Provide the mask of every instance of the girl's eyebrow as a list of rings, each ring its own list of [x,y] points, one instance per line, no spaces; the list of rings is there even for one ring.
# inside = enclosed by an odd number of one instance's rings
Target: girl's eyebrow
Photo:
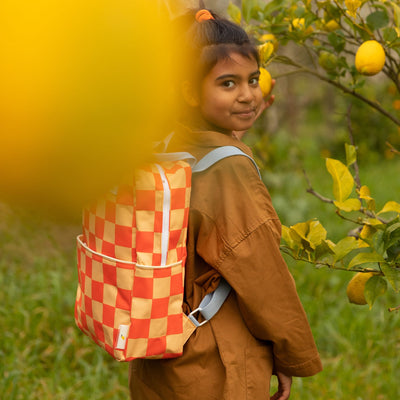
[[[231,78],[240,78],[240,76],[239,75],[231,74],[224,74],[219,76],[215,79],[216,81],[223,80]],[[260,75],[260,71],[258,70],[255,71],[249,74],[249,77],[255,77]]]
[[[224,74],[219,76],[215,79],[216,81],[223,80],[230,78],[237,78],[238,76],[239,75],[231,74]]]

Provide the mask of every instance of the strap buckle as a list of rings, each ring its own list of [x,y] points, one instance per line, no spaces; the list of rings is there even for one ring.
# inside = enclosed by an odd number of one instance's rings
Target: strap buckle
[[[196,327],[201,326],[208,322],[219,310],[231,291],[230,285],[222,278],[221,279],[219,285],[214,291],[206,295],[201,302],[198,308],[192,311],[188,316],[188,317],[193,323]],[[204,321],[200,322],[195,318],[194,314],[199,313],[204,317]]]
[[[198,312],[202,313],[201,312],[202,310],[199,306],[198,308],[192,311],[188,316],[188,317],[196,327],[199,327],[203,325],[209,321],[208,319],[203,320],[205,321],[199,322],[194,315],[195,314]]]

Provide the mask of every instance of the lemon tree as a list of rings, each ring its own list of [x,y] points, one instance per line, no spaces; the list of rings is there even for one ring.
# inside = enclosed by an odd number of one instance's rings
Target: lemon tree
[[[286,74],[300,72],[309,74],[364,102],[400,127],[400,122],[395,101],[390,109],[384,107],[363,88],[367,86],[370,76],[381,74],[391,81],[398,92],[400,92],[400,6],[398,1],[350,0],[272,0],[267,2],[259,0],[243,0],[241,9],[231,3],[227,11],[234,21],[243,25],[259,42],[263,67],[280,64],[286,65],[292,70],[273,75],[277,79]],[[289,43],[298,47],[300,51],[286,51]]]
[[[400,6],[397,1],[351,0],[272,0],[267,2],[259,0],[242,0],[241,9],[231,3],[228,12],[234,21],[240,24],[258,40],[261,66],[272,72],[272,78],[277,79],[289,74],[305,73],[333,86],[348,96],[357,98],[400,128],[398,112],[400,105],[394,100],[391,106],[383,105],[374,99],[369,89],[373,84],[372,77],[377,76],[389,82],[395,89],[390,94],[397,95],[400,91]],[[297,260],[305,261],[319,267],[325,267],[335,270],[345,270],[353,275],[348,284],[347,295],[350,302],[360,305],[367,304],[372,307],[377,297],[385,294],[389,286],[396,292],[400,292],[400,203],[390,200],[380,209],[376,209],[376,202],[369,188],[360,182],[356,146],[345,144],[346,163],[330,158],[326,158],[326,168],[332,179],[332,195],[328,197],[320,194],[309,184],[307,191],[322,201],[331,204],[333,212],[340,218],[355,225],[351,232],[335,242],[329,239],[329,233],[317,218],[282,228],[282,251]],[[392,145],[393,154],[400,154]],[[400,310],[399,306],[390,310]]]
[[[326,167],[332,179],[332,197],[323,196],[314,190],[310,184],[308,191],[323,201],[331,204],[337,216],[354,224],[354,228],[349,234],[335,243],[329,239],[327,231],[317,219],[301,222],[289,227],[283,225],[282,236],[283,240],[282,251],[297,260],[305,261],[320,267],[324,266],[333,269],[349,271],[356,274],[349,284],[347,294],[350,302],[357,304],[368,304],[371,308],[377,297],[385,294],[389,283],[396,293],[400,292],[400,203],[393,201],[387,201],[381,209],[376,209],[376,202],[368,186],[361,184],[358,174],[352,170],[357,171],[356,150],[354,146],[346,144],[346,163],[330,158],[326,158]]]

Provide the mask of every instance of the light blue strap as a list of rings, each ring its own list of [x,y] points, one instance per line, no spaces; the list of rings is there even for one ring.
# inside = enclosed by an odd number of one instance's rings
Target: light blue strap
[[[248,155],[238,148],[234,146],[222,146],[211,151],[198,162],[196,164],[196,158],[188,152],[164,153],[155,154],[156,159],[161,162],[164,161],[186,160],[192,167],[192,172],[194,173],[203,172],[216,163],[225,158],[238,155],[246,157],[251,160],[257,171],[261,180],[261,175],[258,167],[254,160]],[[206,295],[201,302],[198,308],[192,311],[188,316],[188,317],[197,328],[209,321],[219,310],[231,291],[230,286],[222,277],[219,285],[215,291]],[[204,319],[201,323],[197,321],[194,315],[199,312],[200,312]]]
[[[203,172],[213,165],[221,160],[231,156],[235,156],[239,155],[244,156],[251,160],[257,171],[261,180],[261,175],[258,167],[256,163],[253,158],[248,155],[238,148],[234,146],[223,146],[214,149],[204,156],[201,160],[197,162],[196,158],[191,154],[187,152],[161,153],[155,153],[154,155],[158,162],[163,162],[183,160],[187,161],[192,168],[193,173]]]
[[[261,180],[261,175],[258,167],[253,158],[248,155],[238,148],[234,146],[223,146],[215,149],[211,151],[192,167],[192,172],[195,173],[204,171],[219,161],[225,158],[238,155],[244,156],[251,160],[257,171]]]
[[[191,312],[188,317],[197,328],[209,321],[219,310],[231,291],[231,287],[222,277],[220,283],[215,291],[206,295],[201,302],[198,308]],[[248,155],[238,148],[234,146],[222,146],[211,151],[198,162],[192,166],[192,172],[194,173],[203,172],[216,163],[221,160],[231,156],[244,156],[251,160],[257,171],[261,180],[261,175],[258,167],[254,160]],[[200,323],[197,320],[194,315],[200,311],[205,320]]]
[[[195,326],[198,327],[206,323],[217,313],[228,296],[231,290],[231,286],[222,278],[221,279],[219,285],[215,291],[206,295],[201,302],[198,308],[192,311],[188,316]],[[205,320],[200,323],[197,320],[194,316],[197,312],[201,313]]]

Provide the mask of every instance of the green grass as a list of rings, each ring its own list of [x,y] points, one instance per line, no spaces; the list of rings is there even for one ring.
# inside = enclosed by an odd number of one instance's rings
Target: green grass
[[[317,269],[310,264],[295,262],[286,256],[288,264],[297,284],[298,291],[308,316],[324,365],[324,371],[314,377],[306,378],[294,378],[291,400],[331,400],[335,399],[370,400],[393,400],[399,397],[400,367],[400,360],[397,356],[400,349],[400,313],[389,313],[388,308],[400,305],[400,296],[390,288],[385,296],[378,298],[371,311],[367,306],[359,306],[348,303],[346,295],[346,287],[353,274],[345,271]],[[282,171],[276,185],[273,179],[269,182],[274,204],[283,221],[287,225],[317,217],[327,229],[329,237],[335,240],[344,236],[353,226],[343,222],[335,213],[334,207],[324,203],[305,192],[306,184],[301,173],[294,174]],[[398,174],[400,167],[400,159],[382,160],[378,163],[360,166],[360,174],[362,182],[370,187],[372,196],[377,200],[377,207],[382,207],[386,201],[392,200],[399,201],[400,185]],[[332,181],[325,169],[324,159],[317,157],[307,160],[305,167],[315,189],[326,197],[332,197]]]
[[[388,307],[400,303],[399,296],[391,292],[384,297],[378,299],[372,310],[365,306],[358,306],[348,303],[346,296],[346,285],[352,275],[344,271],[316,270],[306,263],[294,266],[291,262],[291,270],[295,278],[300,296],[307,313],[324,365],[324,371],[314,377],[302,379],[295,377],[292,399],[312,399],[316,400],[345,399],[370,400],[374,399],[389,400],[396,399],[398,395],[400,376],[400,360],[396,355],[400,348],[398,339],[400,332],[400,314],[387,312]]]
[[[119,364],[90,342],[76,327],[74,321],[74,299],[76,288],[76,275],[74,242],[75,234],[79,232],[79,226],[69,226],[54,224],[21,210],[12,211],[0,204],[0,238],[1,248],[0,271],[0,282],[3,289],[0,293],[0,398],[10,400],[47,400],[128,399],[127,385],[127,364]]]
[[[126,363],[118,363],[89,341],[75,326],[73,312],[76,283],[75,250],[75,236],[80,230],[79,224],[70,226],[49,221],[26,210],[13,209],[0,205],[0,282],[3,289],[0,293],[0,399],[15,400],[93,400],[102,399],[119,400],[128,399],[128,367]],[[314,377],[294,379],[291,400],[393,400],[398,398],[400,377],[400,341],[400,314],[387,312],[388,307],[400,304],[400,296],[392,291],[377,300],[372,310],[365,306],[355,306],[348,303],[346,296],[346,285],[352,275],[344,271],[316,270],[313,266],[301,263],[296,265],[288,258],[288,264],[295,278],[300,296],[309,318],[324,365],[324,371]],[[301,175],[281,172],[271,191],[275,206],[285,223],[293,223],[313,217],[319,217],[334,235],[339,235],[347,229],[336,216],[333,210],[305,192],[305,184]],[[386,161],[375,165],[365,167],[362,172],[380,204],[395,198],[400,191],[398,176],[399,161]],[[309,160],[310,177],[322,194],[330,195],[330,180],[326,178],[322,159],[315,158],[312,165]]]

